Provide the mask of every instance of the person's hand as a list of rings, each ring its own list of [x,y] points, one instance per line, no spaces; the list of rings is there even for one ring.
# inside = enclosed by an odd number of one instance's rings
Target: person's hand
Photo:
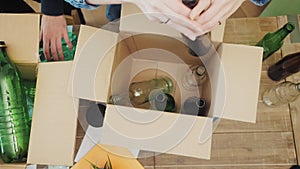
[[[182,3],[182,0],[124,0],[124,1],[136,4],[150,20],[159,22],[164,23],[173,28],[184,34],[189,38],[193,40],[198,36],[204,34],[201,25],[194,21],[189,18],[189,14],[191,13],[191,10]]]
[[[190,18],[198,22],[198,24],[202,25],[203,32],[206,33],[212,30],[216,25],[220,24],[233,14],[240,6],[245,0],[199,0],[198,4],[193,8],[189,15]]]
[[[73,48],[72,44],[68,36],[66,21],[63,15],[59,16],[52,16],[44,15],[42,16],[41,27],[40,40],[43,40],[43,45],[44,55],[46,56],[47,60],[50,60],[50,50],[54,60],[62,60],[64,59],[62,47],[62,39],[63,37],[70,50]]]

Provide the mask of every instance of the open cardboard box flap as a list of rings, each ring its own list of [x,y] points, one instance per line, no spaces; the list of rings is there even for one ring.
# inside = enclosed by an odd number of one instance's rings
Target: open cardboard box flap
[[[131,148],[175,154],[208,159],[210,158],[212,127],[212,117],[217,117],[247,122],[255,122],[262,58],[262,48],[242,45],[227,44],[217,40],[223,39],[224,30],[223,28],[216,34],[218,53],[206,61],[205,65],[209,73],[209,83],[201,90],[202,94],[208,98],[210,106],[208,117],[199,117],[128,107],[107,104],[106,114],[100,144],[109,144]],[[119,34],[100,29],[88,37],[79,37],[78,43],[84,43],[85,47],[80,50],[73,67],[73,83],[80,83],[75,91],[73,85],[72,96],[103,102],[107,102],[110,94],[121,92],[127,87],[130,80],[140,72],[148,68],[166,71],[180,85],[176,79],[183,65],[197,63],[201,64],[198,58],[194,58],[188,54],[188,48],[179,40],[180,34],[167,27],[159,25],[152,27],[137,27],[132,23],[147,24],[148,21],[139,20],[141,15],[133,15],[121,21],[121,30]],[[176,55],[181,59],[170,61],[163,59],[163,53],[169,56]],[[150,79],[158,75],[149,71],[146,77],[141,75],[139,79]],[[84,35],[86,31],[93,31],[87,26],[80,35]],[[150,50],[148,56],[144,57],[146,50]],[[172,75],[168,70],[178,72]],[[181,128],[185,132],[178,134]],[[181,89],[179,85],[180,90],[175,91],[176,96]],[[122,10],[126,12],[126,4]],[[128,18],[135,22],[127,22]],[[167,142],[174,139],[173,143]],[[179,108],[182,103],[178,102]],[[187,61],[182,64],[182,60]]]
[[[34,108],[33,113],[29,149],[27,163],[13,164],[3,164],[0,159],[0,169],[7,169],[26,168],[28,163],[36,164],[57,165],[64,165],[69,166],[73,165],[74,152],[75,146],[77,122],[77,117],[78,99],[74,99],[66,92],[69,85],[69,77],[71,72],[72,62],[65,62],[39,63],[38,55],[39,51],[39,34],[40,14],[0,14],[0,39],[5,41],[7,45],[7,52],[10,58],[18,68],[22,78],[27,79],[37,79],[37,83]]]
[[[67,62],[40,63],[39,66],[36,90],[35,102],[33,114],[29,148],[28,155],[28,163],[32,164],[61,165],[69,166],[73,165],[73,162],[75,146],[77,123],[77,119],[78,99],[74,99],[68,95],[67,90],[69,86],[69,77],[71,72],[72,62]]]
[[[38,63],[39,35],[39,22],[40,16],[36,14],[0,14],[0,26],[1,24],[0,33],[0,40],[4,40],[7,46],[7,51],[13,63]]]

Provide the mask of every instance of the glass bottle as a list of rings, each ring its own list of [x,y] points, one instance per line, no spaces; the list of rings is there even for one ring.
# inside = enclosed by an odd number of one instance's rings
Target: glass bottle
[[[291,82],[284,82],[272,88],[266,90],[263,94],[263,102],[268,106],[277,106],[282,104],[286,104],[295,101],[296,99],[300,94],[300,83],[296,84]]]
[[[32,116],[34,105],[34,101],[36,89],[36,80],[23,80],[22,82],[24,89],[26,97],[27,106],[28,110],[28,114],[30,123],[31,125]]]
[[[203,66],[199,65],[191,68],[191,70],[188,70],[184,76],[183,75],[182,83],[183,87],[188,90],[195,90],[206,81],[207,78],[206,73],[206,68]]]
[[[198,116],[205,116],[207,115],[206,108],[206,102],[204,98],[200,98],[193,96],[194,97],[189,97],[189,98],[185,100],[182,109],[182,114],[186,114]]]
[[[0,41],[0,105],[0,143],[1,151],[0,155],[4,163],[17,162],[22,162],[26,161],[29,140],[30,128],[28,122],[29,121],[27,111],[26,101],[25,94],[21,85],[20,78],[16,68],[10,61],[8,56],[6,52],[6,45],[4,41]]]
[[[66,61],[73,60],[76,48],[77,42],[77,37],[75,33],[73,32],[68,32],[68,35],[73,46],[72,50],[69,49],[64,39],[62,39],[62,48],[64,57],[64,61]],[[51,60],[47,60],[47,59],[44,54],[43,49],[43,44],[41,41],[40,46],[39,53],[41,62],[45,62],[54,61],[52,54],[50,54]]]
[[[284,40],[295,28],[295,26],[291,23],[289,22],[286,24],[281,28],[275,32],[271,32],[267,34],[258,42],[256,46],[264,47],[262,48],[264,49],[263,56],[263,60],[265,60],[274,53],[278,50],[283,46]]]
[[[134,82],[130,84],[129,89],[129,94],[130,100],[133,106],[143,104],[149,101],[149,95],[152,90],[157,89],[161,89],[164,93],[168,93],[168,94],[172,92],[174,88],[174,86],[173,82],[170,78],[166,77],[159,77],[161,78],[156,78],[151,80],[138,82]]]
[[[182,0],[183,4],[190,8],[191,9],[192,9],[197,5],[199,0]]]
[[[109,99],[108,103],[111,104],[125,106],[132,107],[132,105],[130,99],[131,98],[133,97],[128,95],[130,94],[126,93],[121,93],[123,94],[115,94],[110,96]]]
[[[168,94],[169,93],[165,93],[160,89],[154,89],[156,90],[152,90],[149,95],[149,101],[151,106],[150,109],[155,110],[170,112],[174,112],[176,110],[176,106],[175,101],[172,95]]]
[[[279,81],[291,75],[300,71],[300,52],[297,53],[289,54],[275,64],[269,67],[268,71],[268,75],[270,78],[271,79],[275,81]]]

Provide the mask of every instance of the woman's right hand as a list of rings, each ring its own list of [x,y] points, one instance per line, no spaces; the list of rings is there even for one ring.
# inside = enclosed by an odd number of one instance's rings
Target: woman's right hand
[[[70,50],[73,48],[72,44],[68,36],[67,26],[65,18],[63,15],[57,16],[42,15],[41,27],[40,40],[44,41],[43,42],[43,47],[45,57],[46,55],[47,60],[50,60],[50,50],[54,60],[62,60],[64,59],[62,47],[62,39],[63,37]]]

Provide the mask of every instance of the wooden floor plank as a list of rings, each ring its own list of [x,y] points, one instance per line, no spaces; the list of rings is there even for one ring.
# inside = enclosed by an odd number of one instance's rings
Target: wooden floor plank
[[[267,132],[263,133],[241,133],[213,134],[211,160],[205,160],[194,158],[173,155],[167,154],[158,154],[155,158],[155,165],[158,166],[180,166],[184,165],[209,166],[233,166],[237,165],[241,166],[252,165],[273,165],[278,164],[286,166],[296,164],[295,147],[294,148],[293,136],[292,132]]]
[[[154,168],[155,164],[155,154],[154,152],[144,151],[140,151],[138,158],[138,159],[143,166],[148,169],[148,168],[150,169]]]
[[[272,108],[268,107],[262,103],[258,103],[257,115],[257,119],[256,123],[248,123],[236,121],[221,119],[219,124],[217,128],[214,133],[228,133],[237,132],[241,133],[242,132],[265,132],[286,131],[292,131],[290,119],[290,117],[288,105],[277,107]]]

